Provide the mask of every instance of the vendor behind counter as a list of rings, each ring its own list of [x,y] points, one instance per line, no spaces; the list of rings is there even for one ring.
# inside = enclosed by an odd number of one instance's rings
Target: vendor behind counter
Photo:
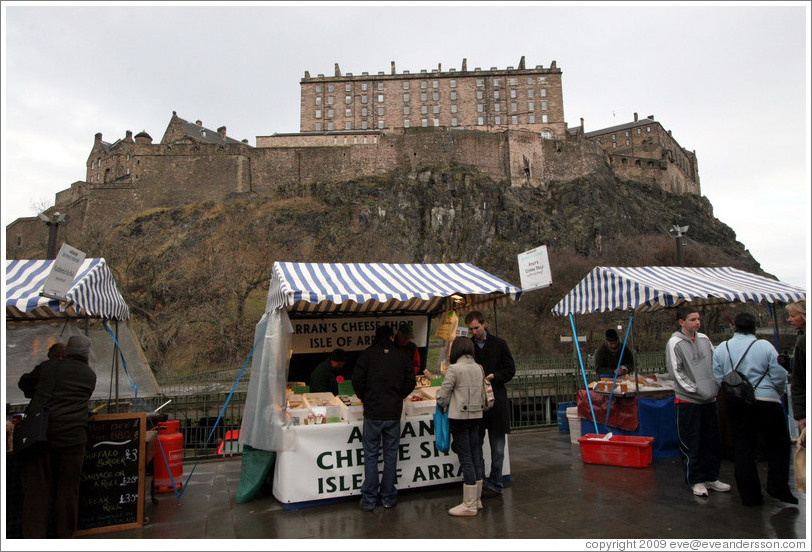
[[[349,355],[342,349],[335,349],[316,366],[310,374],[309,379],[310,392],[314,393],[321,392],[328,392],[338,395],[338,383],[350,380],[352,371],[352,365],[349,361]]]

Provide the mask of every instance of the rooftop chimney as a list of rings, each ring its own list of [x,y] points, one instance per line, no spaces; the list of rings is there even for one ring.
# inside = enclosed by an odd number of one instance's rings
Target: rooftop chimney
[[[520,60],[518,68],[520,69],[518,70],[524,70],[525,68],[525,56],[522,56]]]
[[[102,140],[102,133],[100,132],[95,134],[95,142],[101,142]]]
[[[637,122],[638,120],[638,114],[636,111],[634,114],[634,122]]]
[[[441,65],[441,63],[438,63],[438,72],[442,72]]]
[[[584,119],[582,116],[580,119],[580,124],[582,132],[583,132],[584,126]]]
[[[195,124],[199,126],[202,126],[202,121],[197,119]]]
[[[127,130],[126,133],[125,140],[128,141],[132,142],[133,140],[132,136],[132,132],[129,130]]]
[[[467,71],[467,58],[463,58],[462,63],[462,70],[463,72]]]
[[[337,64],[336,62],[334,65],[334,76],[339,77],[341,76],[341,73],[338,62]]]
[[[309,79],[310,78],[310,74],[309,71],[306,70],[304,76],[305,79]]]
[[[395,61],[391,61],[391,74],[394,75],[396,74],[396,68]]]
[[[222,126],[217,129],[217,132],[221,135],[224,140],[226,139],[226,126]]]

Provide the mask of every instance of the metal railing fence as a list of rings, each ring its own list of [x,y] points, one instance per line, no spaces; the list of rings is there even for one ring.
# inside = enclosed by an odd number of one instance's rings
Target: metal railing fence
[[[247,392],[248,373],[244,375],[223,412],[219,423],[215,424],[234,386],[238,372],[231,370],[222,373],[234,378],[230,381],[209,376],[206,382],[196,377],[193,385],[176,382],[163,386],[164,392],[156,396],[139,398],[134,408],[138,411],[151,412],[168,401],[159,412],[172,420],[178,420],[184,440],[184,460],[221,458],[236,454],[227,446],[223,455],[217,455],[217,448],[228,431],[240,428]],[[551,357],[539,355],[515,355],[516,375],[507,385],[510,408],[511,428],[517,430],[557,425],[558,403],[574,401],[578,389],[584,385],[577,359],[570,357]],[[640,374],[665,372],[664,353],[636,353],[636,365]],[[25,408],[25,404],[6,404],[7,417]],[[594,380],[594,371],[587,356],[585,363],[588,381]],[[107,400],[93,400],[90,408],[106,404]]]

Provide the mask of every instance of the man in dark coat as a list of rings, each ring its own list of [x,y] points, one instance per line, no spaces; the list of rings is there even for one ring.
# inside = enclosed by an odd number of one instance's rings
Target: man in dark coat
[[[489,475],[484,479],[481,496],[485,498],[500,496],[503,488],[503,476],[502,472],[506,439],[506,434],[510,433],[510,417],[506,386],[515,374],[515,364],[508,346],[504,340],[487,331],[484,317],[480,311],[472,311],[466,315],[465,321],[475,345],[475,360],[483,367],[486,379],[490,381],[494,391],[495,403],[492,409],[484,413],[483,422],[480,428],[480,439],[484,444],[485,432],[487,431],[489,441],[491,458],[491,467]]]
[[[361,489],[361,509],[373,512],[379,495],[383,506],[388,509],[394,507],[397,501],[396,479],[397,475],[397,457],[400,440],[400,421],[404,400],[416,386],[416,380],[411,360],[394,346],[392,327],[384,325],[377,328],[374,344],[361,353],[356,361],[352,379],[355,393],[363,403],[364,417],[362,438],[364,453],[364,479]],[[383,472],[379,481],[378,460],[380,447],[383,455]]]
[[[71,538],[76,528],[80,479],[86,444],[89,401],[96,386],[96,375],[88,364],[90,339],[82,335],[70,337],[66,347],[64,359],[52,358],[40,364],[31,372],[21,375],[18,385],[30,402],[26,410],[30,414],[41,408],[49,389],[54,388],[46,406],[50,408],[46,444],[24,452],[21,458],[21,477],[23,489],[22,533],[24,538],[46,538],[48,534],[48,522],[52,509],[56,519],[56,538]]]

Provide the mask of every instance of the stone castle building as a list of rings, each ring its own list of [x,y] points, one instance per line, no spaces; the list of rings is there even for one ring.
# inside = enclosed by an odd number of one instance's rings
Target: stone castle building
[[[415,171],[425,167],[454,165],[473,166],[493,179],[515,186],[542,187],[553,181],[569,181],[607,166],[621,179],[645,182],[678,194],[700,194],[696,154],[683,149],[653,116],[625,124],[586,133],[582,118],[580,127],[569,128],[564,120],[561,73],[554,60],[549,68],[526,69],[523,57],[517,68],[468,71],[465,59],[459,72],[455,69],[396,73],[393,61],[390,74],[363,75],[342,74],[336,65],[334,77],[305,75],[301,82],[300,133],[256,136],[256,148],[228,136],[224,125],[212,131],[199,120],[192,124],[173,112],[162,139],[156,144],[146,130],[108,143],[98,132],[86,162],[86,178],[57,193],[54,207],[47,211],[69,213],[70,221],[60,227],[60,241],[71,242],[71,235],[79,235],[96,225],[112,225],[142,210],[205,201],[221,201],[250,194],[262,194],[282,197],[301,193],[310,183],[385,174],[394,170]],[[17,219],[6,227],[7,260],[47,247],[48,228],[37,216]]]

